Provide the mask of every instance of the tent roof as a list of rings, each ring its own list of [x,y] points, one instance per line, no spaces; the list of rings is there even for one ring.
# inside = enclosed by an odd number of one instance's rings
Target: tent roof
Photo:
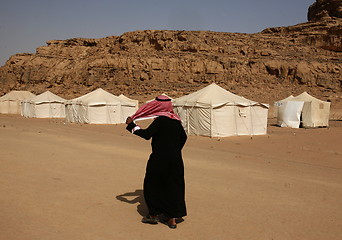
[[[279,102],[292,100],[294,97],[295,96],[291,95],[286,98],[278,101]]]
[[[41,103],[56,102],[63,103],[67,100],[65,99],[60,97],[49,91],[47,91],[30,99],[30,102],[33,102],[37,104]]]
[[[129,98],[122,94],[121,93],[118,97],[123,100],[126,101],[131,102],[135,104],[138,104],[139,102],[140,101]]]
[[[0,101],[10,101],[19,100],[30,99],[36,96],[36,95],[28,91],[12,91],[8,93],[1,97],[0,96]]]
[[[279,108],[280,104],[281,106],[283,102],[285,102],[289,101],[293,98],[295,97],[292,95],[288,96],[287,98],[274,102],[274,106],[278,106]]]
[[[226,90],[214,83],[210,84],[210,85],[188,95],[183,96],[179,98],[173,100],[173,105],[176,106],[204,107],[207,108],[214,107],[212,108],[219,107],[225,105],[239,105],[243,106],[262,105],[269,108],[268,104],[264,104],[249,100],[245,98],[232,93]]]
[[[68,103],[73,102],[81,103],[82,104],[91,106],[100,105],[119,105],[117,104],[128,106],[137,106],[135,105],[137,104],[132,101],[125,100],[123,97],[119,97],[112,94],[100,88],[97,89],[89,93],[74,99],[68,101]]]
[[[323,101],[312,96],[306,92],[305,92],[301,93],[301,94],[290,99],[288,100],[293,101],[301,101],[308,102],[313,101],[326,102],[324,101]]]

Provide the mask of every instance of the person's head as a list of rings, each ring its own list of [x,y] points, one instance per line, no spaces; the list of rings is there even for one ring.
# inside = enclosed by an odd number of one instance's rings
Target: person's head
[[[160,95],[156,97],[155,100],[160,101],[164,102],[163,101],[169,102],[168,101],[172,102],[171,101],[171,99],[167,96],[165,95]]]
[[[155,98],[155,100],[149,102],[141,106],[138,110],[132,117],[133,120],[140,118],[155,117],[160,116],[164,116],[181,121],[178,115],[174,113],[172,104],[171,100],[168,96],[164,95],[160,95]]]
[[[173,107],[171,101],[171,100],[168,96],[164,95],[160,95],[156,97],[153,104],[158,108],[158,111],[164,112],[168,112],[173,113]]]

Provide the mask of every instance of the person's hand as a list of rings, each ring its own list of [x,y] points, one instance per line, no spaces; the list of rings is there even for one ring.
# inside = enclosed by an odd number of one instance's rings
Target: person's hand
[[[129,124],[133,122],[133,119],[131,117],[127,117],[126,122],[126,124]]]

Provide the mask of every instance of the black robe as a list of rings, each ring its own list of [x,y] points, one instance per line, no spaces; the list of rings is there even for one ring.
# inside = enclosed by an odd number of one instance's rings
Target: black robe
[[[144,182],[144,195],[145,201],[149,210],[149,214],[153,216],[160,214],[164,214],[166,217],[175,218],[186,216],[185,191],[184,168],[181,150],[186,142],[187,136],[182,126],[180,121],[169,118],[168,117],[160,116],[153,121],[148,128],[137,130],[133,133],[147,140],[152,139],[152,151],[147,164]],[[131,131],[136,126],[133,122],[127,125],[127,130]]]

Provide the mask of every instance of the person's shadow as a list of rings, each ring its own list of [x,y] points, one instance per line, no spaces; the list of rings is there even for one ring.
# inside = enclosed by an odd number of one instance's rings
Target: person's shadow
[[[138,203],[137,210],[138,213],[143,217],[148,215],[148,211],[149,212],[146,204],[144,198],[143,190],[135,190],[134,192],[130,192],[119,195],[116,196],[116,199],[123,202],[131,204],[135,204]],[[162,214],[159,216],[160,222],[166,224],[168,218]],[[182,217],[181,218],[177,218],[176,221],[177,224],[183,222],[184,220]]]
[[[148,209],[144,199],[143,190],[136,190],[133,192],[129,192],[119,195],[116,196],[116,199],[123,202],[131,204],[135,204],[138,203],[137,208],[137,212],[142,216],[146,216],[148,213]]]

